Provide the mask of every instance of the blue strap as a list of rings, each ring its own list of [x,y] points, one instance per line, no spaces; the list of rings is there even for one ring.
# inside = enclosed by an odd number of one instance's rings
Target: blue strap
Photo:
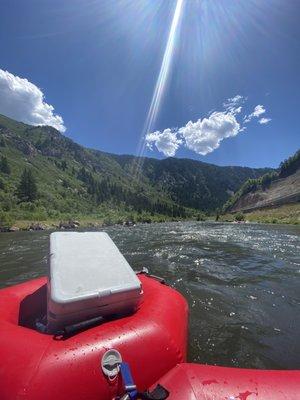
[[[125,389],[129,396],[131,400],[135,400],[138,394],[137,389],[132,377],[130,368],[128,363],[124,362],[120,363],[120,370],[125,388]]]

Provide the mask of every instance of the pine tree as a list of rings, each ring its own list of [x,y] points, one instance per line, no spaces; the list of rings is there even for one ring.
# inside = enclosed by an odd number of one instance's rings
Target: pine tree
[[[67,168],[67,163],[64,159],[61,163],[61,168],[64,172]]]
[[[35,200],[37,197],[37,187],[35,178],[33,175],[31,170],[25,168],[21,176],[17,191],[17,195],[21,201],[27,202],[31,202]]]
[[[6,157],[2,156],[1,158],[0,165],[0,172],[4,173],[9,175],[11,171],[9,166],[8,161]]]

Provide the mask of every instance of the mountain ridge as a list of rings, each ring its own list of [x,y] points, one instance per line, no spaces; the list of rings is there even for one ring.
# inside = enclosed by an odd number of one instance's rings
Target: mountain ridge
[[[198,213],[210,213],[221,207],[236,190],[249,178],[255,179],[273,170],[269,168],[256,169],[236,166],[218,166],[201,161],[188,159],[169,158],[161,160],[148,157],[142,158],[139,180],[133,178],[132,171],[141,158],[131,155],[117,155],[81,146],[52,127],[46,126],[31,126],[0,115],[0,156],[6,158],[11,170],[10,174],[0,173],[2,183],[0,187],[0,210],[11,214],[16,218],[58,218],[63,215],[98,215],[109,214],[112,209],[117,212],[145,214],[150,215],[158,214],[174,218],[189,217]],[[24,204],[18,200],[15,189],[25,168],[30,168],[37,180],[39,196],[33,204]]]

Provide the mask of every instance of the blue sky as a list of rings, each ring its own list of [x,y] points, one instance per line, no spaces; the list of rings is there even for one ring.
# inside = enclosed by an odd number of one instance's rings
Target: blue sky
[[[45,121],[59,127],[66,127],[66,135],[85,146],[120,154],[138,154],[141,149],[139,145],[142,135],[148,135],[148,146],[142,146],[145,155],[160,158],[170,155],[192,158],[220,165],[276,166],[300,147],[299,117],[300,93],[300,2],[291,0],[184,0],[172,44],[172,51],[157,110],[149,128],[145,130],[146,120],[168,41],[177,0],[30,0],[22,1],[1,1],[0,26],[1,55],[0,62],[0,113],[37,124]],[[236,99],[235,105],[230,108],[228,99]],[[261,106],[257,116],[252,113],[256,106]]]

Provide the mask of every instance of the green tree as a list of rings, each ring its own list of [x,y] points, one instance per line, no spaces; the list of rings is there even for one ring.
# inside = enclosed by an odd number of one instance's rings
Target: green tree
[[[67,168],[67,163],[64,159],[61,163],[60,169],[61,168],[64,172]]]
[[[0,170],[1,172],[9,175],[11,171],[8,162],[7,158],[4,156],[1,157],[0,166]]]
[[[5,184],[3,180],[1,178],[0,181],[0,190],[4,190],[5,188]]]
[[[241,213],[239,213],[235,215],[235,221],[236,221],[240,222],[245,220],[245,218],[243,214]]]
[[[31,202],[34,201],[37,197],[38,193],[37,192],[37,187],[36,180],[32,173],[32,171],[26,168],[25,168],[21,176],[19,184],[17,190],[17,195],[21,201],[27,202]]]
[[[290,175],[297,171],[300,167],[300,150],[298,150],[295,154],[284,161],[280,164],[279,173],[280,177],[285,177]]]

